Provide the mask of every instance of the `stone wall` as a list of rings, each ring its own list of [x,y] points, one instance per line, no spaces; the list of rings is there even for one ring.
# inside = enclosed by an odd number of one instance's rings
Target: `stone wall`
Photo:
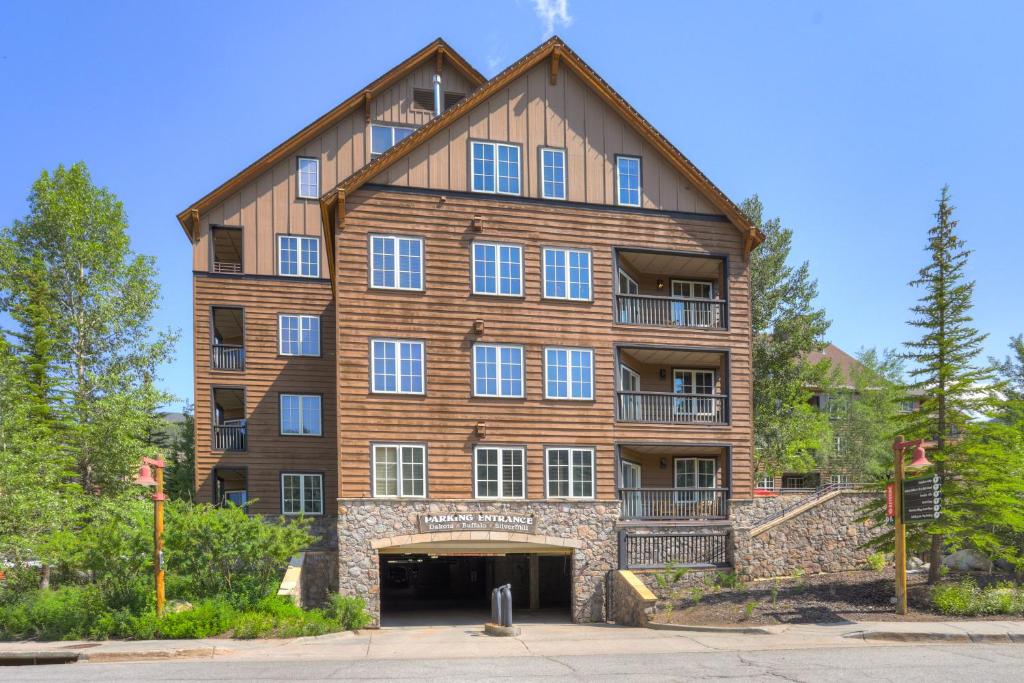
[[[609,573],[610,594],[610,619],[619,625],[646,627],[656,608],[657,598],[644,583],[633,572],[626,570],[616,570]]]
[[[735,570],[744,579],[757,579],[791,575],[798,569],[808,574],[848,571],[863,568],[867,557],[872,551],[859,547],[882,530],[874,527],[870,521],[858,522],[864,504],[879,494],[863,492],[842,491],[818,504],[755,535],[752,528],[736,528],[733,533]]]
[[[571,549],[573,560],[572,593],[572,615],[575,622],[592,622],[606,620],[605,589],[608,572],[617,567],[617,538],[615,526],[619,515],[619,501],[455,501],[359,499],[339,499],[338,533],[338,588],[340,593],[364,597],[375,625],[379,625],[380,603],[379,549],[391,546],[438,541],[468,541],[479,540],[538,543]],[[423,534],[418,530],[418,516],[422,514],[442,514],[455,512],[491,512],[501,514],[533,514],[537,522],[535,534],[478,531]]]
[[[302,606],[307,608],[324,606],[327,602],[329,594],[338,590],[338,555],[335,550],[329,551],[306,551],[303,561],[300,584],[301,602]]]
[[[730,499],[730,517],[735,527],[752,527],[760,520],[807,497],[807,493],[801,494],[783,494],[772,496],[759,496],[749,499]]]

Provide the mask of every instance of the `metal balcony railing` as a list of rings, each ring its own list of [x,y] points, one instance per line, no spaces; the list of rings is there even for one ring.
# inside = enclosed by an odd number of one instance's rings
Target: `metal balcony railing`
[[[617,420],[625,422],[672,424],[720,424],[726,421],[728,396],[713,394],[692,394],[645,392],[621,392],[617,393]]]
[[[245,347],[240,345],[211,344],[211,354],[212,368],[219,370],[245,370]]]
[[[640,488],[619,488],[619,497],[621,501],[621,518],[632,520],[712,520],[728,518],[728,489],[720,488],[659,488],[644,487]]]
[[[689,298],[626,294],[617,294],[617,321],[623,324],[666,327],[689,327],[719,329],[724,329],[726,317],[726,301],[717,299]]]

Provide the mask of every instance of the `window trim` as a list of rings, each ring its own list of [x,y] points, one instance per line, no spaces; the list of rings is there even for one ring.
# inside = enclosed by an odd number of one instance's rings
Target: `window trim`
[[[369,289],[383,291],[418,292],[424,292],[426,288],[426,263],[425,238],[421,235],[397,233],[384,233],[375,232],[367,234],[367,283]],[[395,246],[395,266],[394,273],[396,286],[376,285],[372,282],[374,273],[373,266],[373,238],[383,238],[392,240]],[[400,279],[399,274],[399,264],[398,241],[403,239],[416,241],[420,242],[420,287],[416,288],[399,286]]]
[[[719,474],[720,469],[717,457],[697,456],[676,456],[673,458],[672,475],[673,488],[690,488],[692,487],[678,487],[678,463],[681,461],[707,461],[712,463],[712,486],[708,487],[699,486],[700,474],[700,465],[695,465],[694,476],[696,485],[692,488],[701,490],[713,490],[718,488]]]
[[[473,498],[481,500],[527,500],[528,470],[528,451],[526,445],[516,444],[478,444],[473,446],[472,463],[472,474]],[[499,455],[498,472],[498,488],[499,494],[495,496],[480,496],[478,487],[479,481],[477,477],[478,471],[478,452],[482,449],[488,449],[497,450]],[[504,482],[503,473],[503,466],[500,461],[501,451],[507,449],[521,450],[522,455],[522,496],[501,496]]]
[[[410,135],[414,133],[418,130],[418,126],[379,121],[372,121],[369,125],[370,128],[368,137],[369,141],[367,148],[369,155],[369,161],[371,162],[383,155],[397,144],[395,141],[395,129],[405,129],[410,131]],[[383,152],[377,153],[373,152],[373,127],[388,128],[391,132],[391,145]]]
[[[471,347],[472,383],[472,397],[479,398],[518,399],[526,398],[526,349],[524,345],[489,342],[474,342]],[[496,367],[498,374],[496,378],[498,393],[494,394],[482,394],[477,392],[477,368],[476,351],[477,347],[492,347],[499,350]],[[520,371],[521,375],[520,380],[521,392],[517,395],[505,395],[500,393],[502,380],[501,374],[500,348],[516,348],[520,350],[521,358]]]
[[[480,296],[514,298],[525,299],[525,247],[517,243],[482,240],[474,240],[470,245],[470,276],[471,294]],[[486,292],[477,290],[476,265],[476,248],[478,246],[493,246],[496,250],[496,264],[500,265],[500,247],[513,247],[519,249],[519,294],[506,294],[500,292],[500,275],[496,270],[496,284],[499,291],[493,292]]]
[[[615,204],[619,206],[635,208],[642,208],[643,204],[643,178],[642,157],[634,155],[615,154]],[[619,159],[632,159],[638,161],[638,189],[638,203],[634,204],[630,203],[623,203],[621,200],[621,181],[619,167]]]
[[[557,346],[543,346],[543,372],[544,396],[545,400],[591,402],[595,401],[595,355],[593,347],[581,347]],[[590,354],[590,379],[591,395],[588,397],[575,397],[571,396],[571,379],[568,380],[569,396],[563,397],[553,396],[549,394],[548,369],[548,352],[552,350],[563,350],[568,352],[575,351],[588,351]],[[571,365],[566,367],[571,369]]]
[[[297,358],[303,357],[310,358],[317,358],[322,357],[322,321],[320,316],[315,314],[295,313],[278,313],[278,346],[277,353],[278,357]],[[287,316],[290,317],[295,317],[299,319],[299,328],[300,338],[299,342],[300,350],[302,345],[301,332],[301,320],[304,318],[314,318],[317,322],[317,350],[315,354],[305,354],[300,352],[296,354],[282,352],[282,333],[283,331],[282,318]]]
[[[321,166],[320,158],[310,156],[298,155],[296,159],[296,199],[310,199],[319,201],[320,195],[322,191]],[[316,165],[316,178],[317,194],[312,196],[302,194],[302,182],[301,173],[302,161],[313,161]]]
[[[561,301],[594,303],[594,288],[593,284],[594,278],[594,257],[593,250],[588,248],[580,248],[568,246],[542,245],[541,250],[540,268],[541,272],[541,299],[548,301]],[[585,298],[577,298],[569,296],[568,257],[566,261],[566,289],[567,295],[563,297],[547,295],[546,256],[547,251],[564,251],[567,255],[571,252],[586,253],[589,259],[588,278],[588,288],[589,296]]]
[[[468,146],[468,164],[467,168],[469,179],[468,186],[470,193],[509,196],[523,196],[523,145],[519,143],[470,138]],[[477,190],[474,186],[473,152],[475,144],[484,144],[494,146],[494,190]],[[502,192],[498,189],[499,185],[498,177],[498,155],[497,146],[511,147],[518,149],[518,165],[519,171],[517,192]]]
[[[283,470],[279,472],[279,506],[281,515],[292,517],[303,516],[324,516],[326,505],[325,476],[323,471],[285,471]],[[297,512],[285,512],[284,479],[285,475],[290,476],[298,476],[302,477],[313,476],[320,478],[320,512],[314,513],[308,513],[303,511]],[[300,495],[304,497],[304,486],[300,485]],[[301,503],[304,501],[300,500],[300,507],[304,507]]]
[[[597,464],[596,447],[591,445],[579,446],[557,445],[549,445],[544,447],[544,498],[550,500],[592,500],[597,498]],[[549,492],[550,474],[549,470],[550,464],[550,453],[554,450],[569,450],[570,461],[568,466],[569,470],[568,474],[569,496],[551,496]],[[578,496],[572,494],[574,481],[573,474],[572,451],[589,451],[591,459],[591,496]]]
[[[278,416],[279,436],[284,437],[293,437],[322,438],[324,430],[323,398],[323,394],[315,392],[309,393],[283,392],[278,392]],[[284,432],[282,403],[284,396],[294,396],[301,399],[307,397],[315,397],[319,399],[319,406],[320,428],[319,432],[315,434],[296,433]],[[299,405],[300,429],[303,424],[302,402],[300,399]]]
[[[567,201],[568,193],[568,179],[567,152],[566,148],[562,148],[547,146],[540,146],[538,150],[538,168],[540,172],[538,175],[540,195],[541,199],[556,201]],[[563,181],[562,179],[563,197],[550,196],[545,193],[544,162],[544,151],[561,153],[562,161]]]
[[[426,394],[427,388],[427,344],[425,339],[408,339],[384,337],[371,337],[369,341],[369,383],[370,393],[392,396],[404,395],[413,396],[422,396]],[[375,378],[374,365],[375,361],[374,348],[375,342],[389,342],[397,344],[406,343],[418,343],[421,347],[421,364],[422,368],[421,379],[422,390],[418,392],[400,390],[401,376],[400,369],[396,376],[396,391],[377,390],[375,384]],[[400,363],[400,359],[396,356],[396,363]]]
[[[317,279],[321,279],[322,268],[321,257],[321,241],[319,237],[313,236],[284,233],[278,233],[276,243],[276,272],[279,277],[303,279],[310,280]],[[298,252],[299,258],[297,264],[299,273],[291,274],[286,274],[282,272],[282,250],[281,246],[282,240],[288,238],[293,238],[299,240],[298,244],[299,248]],[[314,240],[317,246],[316,252],[317,258],[317,273],[314,275],[305,275],[301,274],[301,240],[305,239]]]
[[[373,498],[388,499],[425,499],[429,497],[429,461],[428,444],[424,442],[404,442],[382,441],[372,441],[370,445],[371,465],[370,471],[371,483],[371,494]],[[401,461],[401,451],[402,447],[420,447],[423,452],[423,495],[406,494],[402,492]],[[397,486],[399,493],[396,495],[378,494],[377,489],[376,463],[377,449],[393,447],[398,449],[398,469]]]
[[[213,485],[212,500],[214,507],[222,507],[221,501],[217,500],[218,488],[218,471],[242,472],[244,476],[245,484],[246,502],[243,508],[247,508],[251,502],[249,495],[250,490],[249,486],[248,465],[228,465],[226,466],[217,464],[210,468],[210,473]]]

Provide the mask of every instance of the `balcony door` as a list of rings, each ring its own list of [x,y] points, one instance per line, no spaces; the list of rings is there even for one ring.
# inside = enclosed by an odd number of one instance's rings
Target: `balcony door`
[[[685,300],[673,302],[672,308],[673,324],[681,326],[698,327],[710,327],[716,324],[715,317],[717,309],[713,304],[700,301]],[[679,280],[671,280],[671,294],[672,298],[693,299],[713,299],[714,295],[713,283],[705,281]]]
[[[673,369],[674,381],[673,392],[685,395],[675,401],[675,409],[677,415],[689,420],[701,422],[716,421],[716,404],[715,399],[711,397],[715,392],[715,370],[707,370]],[[707,399],[701,395],[708,395]]]
[[[622,497],[623,513],[628,518],[637,518],[643,516],[641,493],[641,469],[639,465],[624,459],[621,463],[621,487],[626,490]]]
[[[695,509],[684,512],[687,516],[691,517],[711,515],[711,510],[699,510],[698,507],[708,507],[714,503],[714,491],[716,479],[716,461],[711,458],[676,458],[674,462],[674,479],[676,488],[685,490],[677,492],[677,502],[690,505]]]
[[[634,322],[638,318],[636,309],[638,304],[636,299],[625,299],[621,297],[617,299],[619,303],[619,322],[627,324]],[[618,272],[618,294],[623,295],[639,295],[639,284],[627,273],[621,269]]]
[[[641,419],[641,397],[632,392],[640,392],[640,375],[624,364],[620,364],[619,371],[619,390],[626,393],[620,394],[620,401],[621,413],[619,419],[633,421]]]

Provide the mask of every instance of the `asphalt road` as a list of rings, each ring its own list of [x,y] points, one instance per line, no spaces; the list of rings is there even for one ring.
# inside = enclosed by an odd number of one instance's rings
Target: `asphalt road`
[[[447,681],[536,680],[695,681],[728,678],[740,681],[792,681],[797,682],[896,681],[900,683],[949,681],[972,682],[1024,680],[1024,646],[1018,644],[996,645],[972,644],[929,644],[920,646],[704,652],[654,653],[638,655],[536,656],[489,658],[340,660],[248,660],[237,658],[113,664],[85,663],[0,669],[0,681],[283,681],[354,680]]]

